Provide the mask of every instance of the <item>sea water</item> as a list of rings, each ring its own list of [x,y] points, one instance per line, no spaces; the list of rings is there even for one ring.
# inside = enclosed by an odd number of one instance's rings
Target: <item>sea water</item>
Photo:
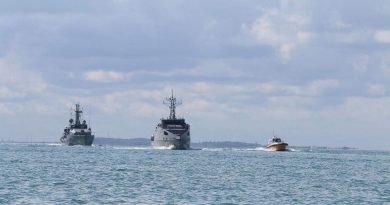
[[[269,152],[262,149],[205,149],[184,151],[152,149],[148,147],[76,146],[71,147],[52,144],[0,144],[0,204],[386,204],[390,204],[390,151],[373,151],[321,148],[305,148],[284,152]]]

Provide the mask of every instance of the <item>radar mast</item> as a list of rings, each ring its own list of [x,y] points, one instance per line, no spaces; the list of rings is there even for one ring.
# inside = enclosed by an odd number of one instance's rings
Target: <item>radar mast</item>
[[[80,122],[80,118],[82,111],[80,110],[80,106],[77,102],[76,106],[75,115],[76,120],[75,118],[76,122],[76,125],[80,125],[81,123]]]
[[[170,114],[169,119],[176,119],[176,113],[175,115],[176,106],[177,106],[182,104],[181,100],[180,102],[177,102],[176,98],[174,96],[173,91],[172,89],[172,93],[171,97],[167,97],[166,100],[164,100],[163,104],[168,105],[170,109]]]

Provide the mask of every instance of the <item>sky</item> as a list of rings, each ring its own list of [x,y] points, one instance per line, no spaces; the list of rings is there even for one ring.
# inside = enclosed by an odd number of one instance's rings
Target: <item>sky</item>
[[[347,146],[356,148],[390,150],[390,2],[383,0],[370,1],[356,0],[293,0],[185,0],[166,0],[162,1],[142,0],[3,0],[0,9],[0,141],[58,141],[70,117],[70,108],[76,103],[80,103],[84,109],[84,119],[88,120],[96,137],[135,138],[150,138],[160,118],[169,116],[169,109],[161,103],[173,89],[177,98],[182,100],[183,104],[177,108],[177,115],[185,118],[191,126],[191,137],[193,142],[208,141],[238,141],[265,144],[274,131],[292,146],[327,146],[336,147]]]

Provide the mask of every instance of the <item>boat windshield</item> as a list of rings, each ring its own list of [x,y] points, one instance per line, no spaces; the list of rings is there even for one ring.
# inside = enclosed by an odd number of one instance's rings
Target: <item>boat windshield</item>
[[[271,140],[274,142],[282,142],[280,138],[276,138],[276,137]]]

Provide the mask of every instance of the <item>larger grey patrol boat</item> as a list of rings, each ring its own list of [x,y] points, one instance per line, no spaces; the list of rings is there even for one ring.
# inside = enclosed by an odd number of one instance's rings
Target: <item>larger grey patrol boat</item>
[[[75,120],[71,118],[69,121],[69,126],[64,129],[64,131],[63,135],[60,139],[60,140],[62,144],[71,146],[74,145],[78,145],[91,146],[93,142],[94,138],[94,134],[93,136],[92,133],[91,129],[87,124],[85,120],[81,121],[81,115],[84,111],[80,110],[80,105],[76,103],[75,116]]]
[[[176,111],[176,106],[181,104],[181,102],[176,102],[176,98],[173,95],[173,90],[172,92],[172,96],[166,99],[163,103],[169,106],[170,110],[170,114],[169,118],[165,119],[161,119],[161,121],[157,126],[155,131],[151,138],[151,145],[156,148],[159,147],[182,150],[190,149],[190,125],[185,122],[185,119],[181,118],[176,118],[175,109]]]

